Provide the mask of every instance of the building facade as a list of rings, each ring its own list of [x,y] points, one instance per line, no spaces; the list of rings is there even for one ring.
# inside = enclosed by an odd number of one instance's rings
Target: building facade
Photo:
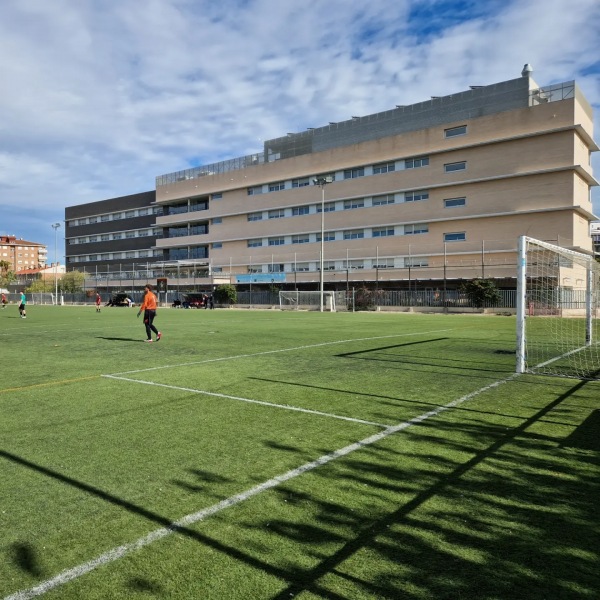
[[[162,258],[162,250],[156,250],[156,215],[162,208],[155,206],[155,191],[149,191],[65,208],[65,252],[67,271],[76,270],[104,278],[110,278],[110,274],[133,270],[137,268],[145,270]]]
[[[526,66],[520,78],[487,86],[473,87],[468,91],[341,122],[265,142],[263,152],[157,177],[156,202],[162,209],[155,223],[161,233],[155,241],[165,260],[206,265],[209,280],[218,277],[235,283],[268,282],[314,290],[322,275],[327,289],[363,284],[397,287],[437,285],[481,277],[492,277],[509,286],[515,281],[517,238],[523,234],[589,253],[593,251],[589,227],[593,219],[590,188],[598,184],[591,170],[591,153],[599,149],[593,139],[593,111],[574,81],[540,88]]]
[[[4,235],[0,237],[0,260],[9,263],[9,269],[15,273],[18,274],[24,271],[28,271],[46,267],[47,261],[47,249],[45,245],[39,243],[27,241],[10,235]]]

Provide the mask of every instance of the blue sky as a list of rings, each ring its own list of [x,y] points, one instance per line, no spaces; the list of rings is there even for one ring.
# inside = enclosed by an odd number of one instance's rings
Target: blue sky
[[[406,104],[518,77],[525,62],[532,64],[536,83],[544,85],[575,79],[596,111],[596,139],[600,140],[600,63],[597,56],[600,37],[600,3],[596,0],[498,0],[453,2],[446,0],[371,0],[367,2],[340,0],[144,0],[3,0],[0,4],[0,172],[0,232],[47,244],[50,260],[54,260],[54,222],[63,220],[65,207],[153,189],[155,176],[262,150],[263,140]],[[595,213],[600,215],[600,189],[593,192]],[[600,155],[593,158],[596,176],[600,177]],[[59,260],[64,262],[60,229]]]

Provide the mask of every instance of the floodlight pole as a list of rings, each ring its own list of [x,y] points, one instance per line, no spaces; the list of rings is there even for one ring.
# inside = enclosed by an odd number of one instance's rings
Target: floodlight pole
[[[59,222],[56,222],[51,225],[54,230],[55,234],[55,257],[54,272],[55,294],[55,302],[58,306],[58,292],[57,269],[57,263],[58,265],[57,256],[57,232],[61,225]]]
[[[320,312],[323,312],[324,298],[324,217],[325,211],[324,207],[325,199],[325,184],[332,183],[333,179],[330,175],[327,177],[320,177],[313,179],[313,183],[321,188],[321,231],[320,254]]]

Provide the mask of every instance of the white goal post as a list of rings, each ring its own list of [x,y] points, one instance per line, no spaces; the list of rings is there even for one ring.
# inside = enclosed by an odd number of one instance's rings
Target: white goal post
[[[531,373],[594,380],[600,380],[600,264],[592,256],[522,235],[519,240],[517,283],[517,373]]]
[[[320,310],[321,304],[321,291],[280,291],[279,296],[280,310]],[[334,312],[341,310],[347,310],[346,295],[344,291],[323,291],[323,311]]]

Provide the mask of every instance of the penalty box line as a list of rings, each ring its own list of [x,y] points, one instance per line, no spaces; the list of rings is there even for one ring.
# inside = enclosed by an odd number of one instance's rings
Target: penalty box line
[[[445,332],[454,330],[456,328],[446,328],[446,329],[381,336],[347,339],[293,347],[245,354],[236,355],[170,365],[165,365],[121,372],[110,374],[114,376],[125,375],[158,370],[212,363],[260,356],[285,352],[289,352],[294,351],[347,343],[403,337],[419,336]]]
[[[87,562],[67,570],[31,588],[19,591],[4,598],[4,600],[27,600],[43,594],[80,577],[100,567],[115,561],[129,554],[205,519],[225,509],[232,507],[299,476],[347,455],[376,443],[392,435],[456,407],[481,394],[519,377],[520,373],[514,373],[507,377],[487,385],[458,399],[397,425],[388,427],[384,430],[345,447],[324,455],[315,460],[273,478],[197,512],[189,514],[165,527],[159,528],[132,542],[116,547]]]
[[[388,425],[350,417],[347,417],[330,413],[288,405],[274,403],[252,399],[202,390],[142,380],[135,379],[112,375],[103,375],[102,377],[116,380],[161,387],[174,390],[199,394],[220,398],[228,399],[282,409],[332,418],[362,424],[371,425],[383,428],[389,427]]]

